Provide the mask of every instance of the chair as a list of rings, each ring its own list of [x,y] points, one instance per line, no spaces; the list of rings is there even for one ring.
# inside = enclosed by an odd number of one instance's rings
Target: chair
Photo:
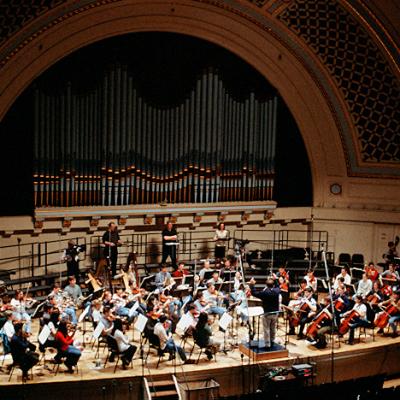
[[[338,263],[339,265],[344,266],[350,267],[351,263],[351,257],[349,253],[340,253],[338,259]]]
[[[358,329],[358,338],[360,343],[361,341],[361,336],[364,336],[365,342],[367,339],[367,331],[368,329],[371,330],[372,341],[375,341],[375,327],[373,322],[369,322],[369,325],[367,326],[360,326]]]
[[[122,362],[121,355],[121,354],[118,348],[118,345],[116,341],[112,336],[108,335],[107,334],[106,341],[107,341],[108,353],[104,364],[104,368],[106,367],[107,363],[109,360],[111,355],[113,354],[117,357],[114,368],[114,374],[117,368],[118,364],[118,363],[121,359]]]
[[[57,353],[54,359],[55,359],[55,364],[52,372],[53,372],[55,376],[58,374],[60,366],[65,360],[67,356],[67,354],[64,350],[63,352],[58,346],[54,348],[58,349],[57,350]],[[78,373],[79,371],[78,364],[76,364],[75,367],[75,372]]]
[[[351,258],[351,262],[353,267],[363,268],[365,263],[363,254],[362,254],[354,253]]]
[[[198,346],[200,350],[200,352],[197,359],[196,364],[198,364],[203,353],[203,352],[207,351],[207,350],[211,352],[212,346],[211,346],[208,344],[202,343],[199,339],[196,334],[196,330],[194,330],[193,335],[194,342],[190,354],[189,358],[191,358],[193,352],[195,347]],[[217,362],[217,360],[216,353],[214,353],[215,362]]]

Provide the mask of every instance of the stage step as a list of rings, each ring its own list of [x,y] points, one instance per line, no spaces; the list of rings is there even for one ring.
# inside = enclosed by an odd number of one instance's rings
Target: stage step
[[[171,380],[161,380],[157,381],[149,381],[149,386],[152,387],[169,386],[174,386],[174,382]]]
[[[179,398],[173,379],[168,379],[154,380],[154,376],[153,379],[149,379],[147,380],[150,393],[152,399],[174,400]]]
[[[178,399],[178,394],[175,389],[171,390],[168,390],[158,391],[155,393],[151,393],[152,398],[155,399],[167,399],[165,398],[172,399]]]

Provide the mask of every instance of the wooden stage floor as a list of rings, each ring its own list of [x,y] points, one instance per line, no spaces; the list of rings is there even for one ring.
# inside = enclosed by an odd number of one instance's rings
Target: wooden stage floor
[[[150,353],[147,365],[143,365],[138,352],[134,356],[133,367],[123,371],[120,364],[114,374],[114,363],[108,363],[107,368],[102,368],[108,351],[100,350],[101,369],[96,368],[95,351],[89,344],[91,333],[86,333],[86,344],[80,360],[78,373],[66,374],[64,365],[60,366],[59,373],[55,376],[51,371],[53,364],[46,363],[50,370],[38,364],[33,370],[33,379],[21,384],[21,371],[16,369],[10,381],[5,367],[12,362],[7,356],[0,377],[0,391],[4,396],[0,395],[0,399],[17,398],[21,396],[27,399],[34,398],[46,398],[46,394],[54,394],[58,400],[80,398],[90,399],[95,392],[103,398],[112,398],[118,389],[119,399],[141,399],[141,383],[143,375],[149,377],[161,377],[175,373],[179,380],[191,380],[213,378],[220,384],[220,394],[226,396],[254,392],[257,387],[258,378],[271,366],[290,366],[294,363],[314,362],[316,366],[316,383],[331,382],[333,365],[333,380],[337,381],[380,374],[400,374],[400,337],[394,338],[376,335],[374,342],[372,336],[361,337],[362,341],[351,346],[342,342],[339,349],[337,342],[332,350],[329,344],[327,349],[319,350],[302,340],[296,340],[296,336],[290,336],[287,345],[289,356],[284,358],[256,362],[241,354],[235,345],[246,337],[247,329],[239,326],[237,330],[239,340],[231,337],[231,332],[226,333],[226,354],[220,351],[217,355],[217,362],[208,360],[203,353],[199,363],[182,365],[178,362],[167,361],[167,355],[156,369],[158,359],[153,349]],[[278,330],[277,342],[284,343],[283,321]],[[200,350],[196,348],[191,358],[197,360]],[[223,332],[215,331],[216,338],[223,340]],[[188,354],[193,344],[190,340],[185,347]],[[46,359],[49,360],[55,356],[48,349]],[[33,332],[37,332],[37,321],[33,321]],[[135,344],[138,345],[138,333],[135,332]],[[77,332],[77,340],[82,339],[82,334]],[[66,386],[68,390],[68,397],[64,395]],[[132,330],[127,334],[132,336]]]

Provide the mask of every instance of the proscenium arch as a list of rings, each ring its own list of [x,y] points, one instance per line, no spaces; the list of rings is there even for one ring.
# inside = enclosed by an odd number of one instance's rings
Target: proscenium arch
[[[76,50],[94,42],[111,37],[128,33],[152,31],[180,33],[204,39],[225,48],[244,60],[260,72],[279,92],[295,119],[304,140],[311,167],[313,190],[313,206],[322,206],[326,203],[329,190],[329,185],[332,181],[346,176],[346,159],[335,115],[329,102],[315,77],[295,55],[269,30],[249,18],[227,9],[208,4],[185,0],[180,0],[173,3],[162,1],[154,2],[124,1],[103,5],[73,16],[50,28],[26,46],[3,67],[0,83],[0,93],[3,100],[0,104],[0,118],[2,119],[13,102],[32,81],[54,63]],[[332,84],[332,93],[336,90]]]

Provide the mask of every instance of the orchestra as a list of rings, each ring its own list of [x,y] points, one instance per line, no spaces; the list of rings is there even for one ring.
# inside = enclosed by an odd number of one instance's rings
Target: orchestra
[[[149,275],[147,269],[139,268],[135,252],[130,254],[119,275],[114,276],[112,291],[97,277],[95,271],[88,271],[86,279],[79,285],[74,274],[68,277],[66,286],[55,283],[37,314],[41,314],[39,336],[45,335],[39,343],[39,350],[43,353],[49,348],[59,349],[53,361],[59,363],[64,362],[68,372],[72,373],[80,358],[83,344],[76,338],[80,322],[92,321],[93,331],[101,324],[98,341],[102,338],[113,338],[121,356],[123,369],[128,367],[142,342],[134,343],[129,333],[140,316],[147,321],[142,335],[158,338],[160,353],[169,353],[172,360],[178,352],[183,362],[187,363],[188,357],[177,341],[178,328],[184,319],[190,322],[183,329],[185,340],[192,340],[205,350],[209,361],[222,349],[222,342],[215,334],[218,323],[226,313],[234,317],[236,334],[240,326],[251,331],[251,318],[249,314],[249,299],[260,298],[263,309],[262,322],[266,349],[271,352],[278,336],[277,324],[279,319],[286,321],[285,335],[297,335],[298,340],[305,340],[306,344],[322,348],[326,347],[326,335],[336,335],[350,345],[355,343],[355,330],[366,326],[385,336],[397,337],[397,327],[400,320],[400,300],[398,267],[392,262],[385,271],[379,272],[373,263],[366,264],[361,279],[354,278],[347,267],[342,267],[337,275],[332,277],[331,293],[318,292],[317,280],[315,268],[309,268],[294,279],[284,264],[280,265],[276,272],[269,270],[265,288],[259,290],[255,289],[256,280],[252,278],[246,282],[236,258],[223,257],[219,260],[201,260],[200,265],[188,266],[181,260],[175,270],[173,264],[162,263],[157,274]],[[35,302],[28,294],[29,288],[25,291],[17,290],[9,303],[3,301],[2,308],[5,318],[0,333],[10,344],[16,335],[21,336],[21,331],[16,332],[15,327],[23,326],[23,340],[35,339],[32,329],[32,319],[29,312]],[[170,234],[163,236],[164,241],[177,241],[177,234],[169,222],[166,228]],[[92,294],[84,298],[83,290]],[[84,318],[78,322],[78,318],[84,312]],[[356,290],[352,293],[348,290],[350,286]],[[141,287],[148,275],[150,279]],[[111,360],[117,355],[112,352]]]

